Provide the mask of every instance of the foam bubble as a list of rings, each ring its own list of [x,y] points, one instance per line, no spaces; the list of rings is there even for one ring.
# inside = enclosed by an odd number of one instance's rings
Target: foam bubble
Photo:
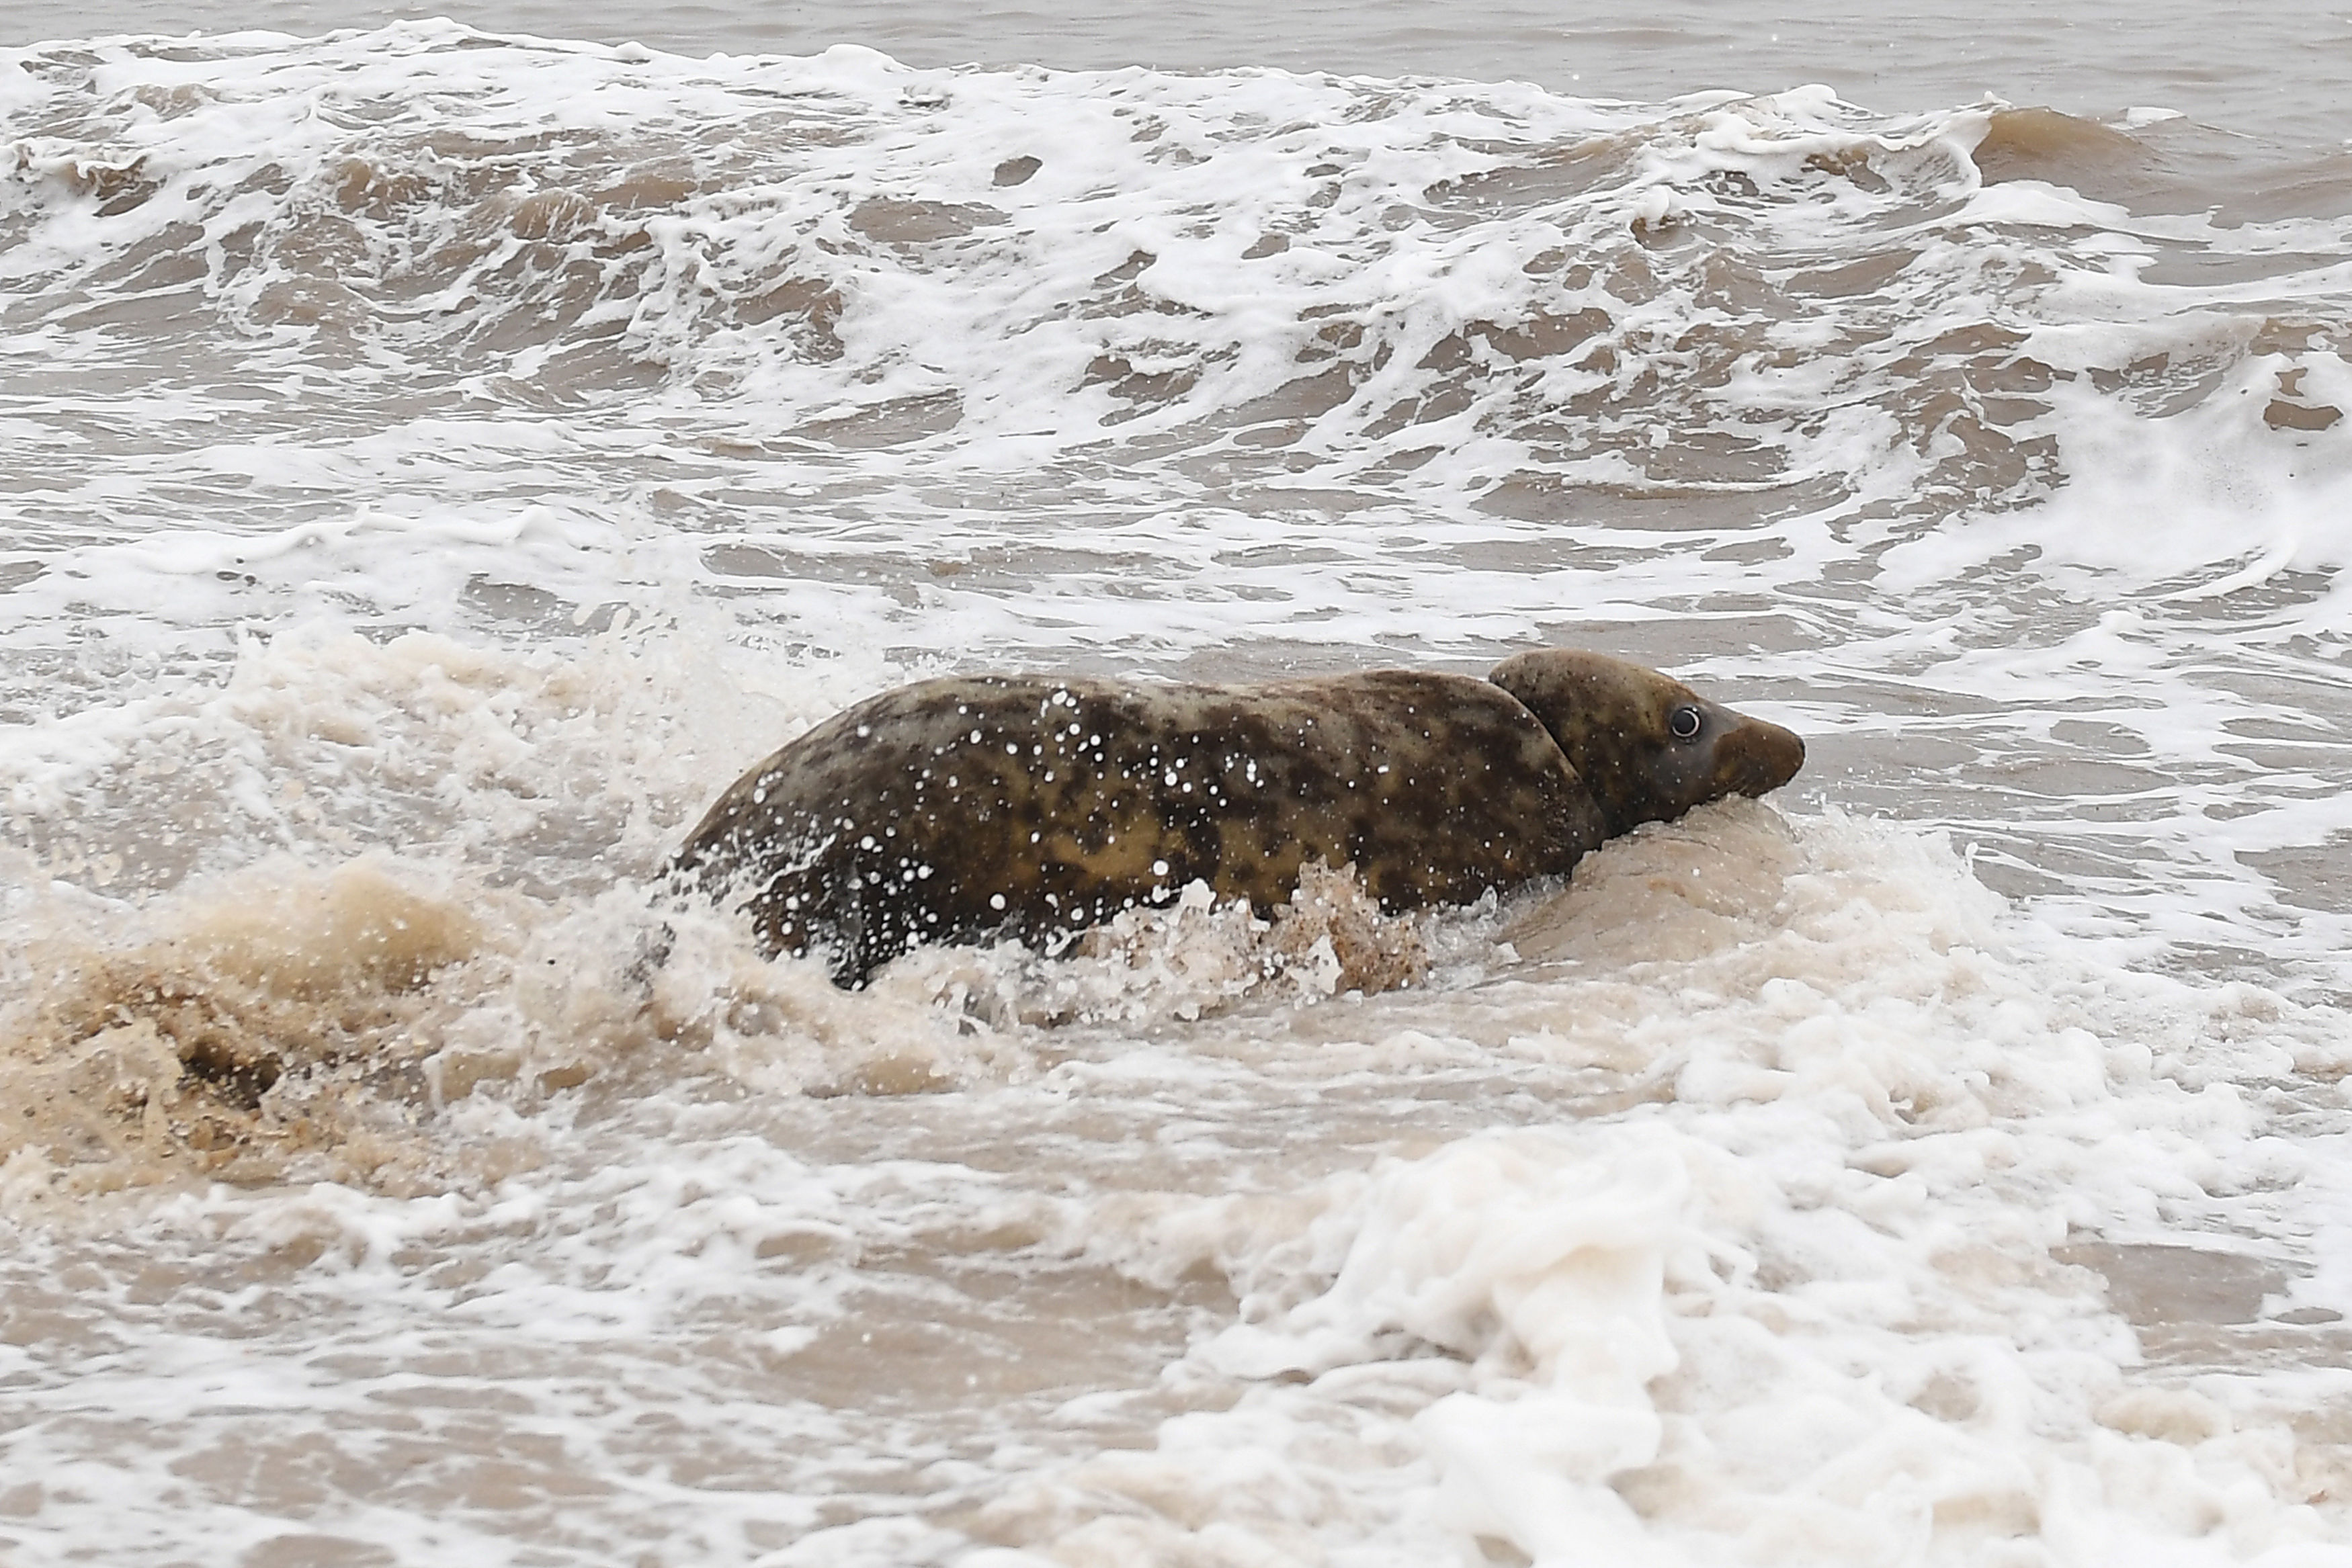
[[[10,1098],[7,1398],[28,1425],[0,1516],[121,1561],[182,1551],[499,1558],[588,1538],[605,1557],[922,1559],[976,1544],[1102,1559],[2024,1560],[2056,1552],[2325,1561],[2343,1533],[2341,1121],[2343,936],[2344,225],[2289,188],[2209,190],[2167,169],[2194,127],[2096,123],[1996,102],[1877,114],[1821,89],[1601,103],[1522,87],[1237,72],[913,70],[869,52],[708,61],[417,24],[310,41],[263,35],[5,50],[11,370],[0,919]],[[1193,903],[1105,931],[1095,952],[921,951],[855,996],[656,884],[682,827],[740,768],[842,705],[925,670],[1022,666],[1234,677],[1399,661],[1465,667],[1535,641],[1597,644],[1677,670],[1808,735],[1808,782],[1782,808],[1737,801],[1608,845],[1562,891],[1396,923],[1332,885],[1275,923]]]
[[[2341,1396],[2340,1379],[2290,1364],[2234,1369],[2228,1414],[2208,1402],[2221,1384],[2135,1350],[2196,1315],[2184,1263],[2167,1283],[2131,1285],[2127,1246],[2103,1252],[2078,1239],[2155,1234],[2170,1223],[2248,1224],[2312,1157],[2263,1135],[2229,1082],[2284,1068],[2279,1025],[2316,1045],[2331,1026],[2269,998],[2214,996],[2020,949],[1998,906],[1932,846],[1833,818],[1785,836],[1763,899],[1705,888],[1701,862],[1744,862],[1740,824],[1700,821],[1635,834],[1564,906],[1682,871],[1636,929],[1704,933],[1643,963],[1643,1005],[1618,1011],[1622,959],[1545,987],[1545,1010],[1595,1032],[1639,1029],[1674,1087],[1632,1116],[1462,1135],[1428,1153],[1336,1174],[1310,1188],[1103,1206],[1086,1245],[1156,1281],[1209,1263],[1234,1281],[1239,1322],[1200,1343],[1178,1371],[1203,1408],[1169,1422],[1148,1453],[1103,1456],[1021,1488],[986,1513],[995,1539],[1053,1550],[1179,1553],[1223,1539],[1383,1542],[1391,1549],[1576,1561],[1595,1548],[1633,1561],[1837,1560],[1902,1550],[1981,1559],[2079,1534],[2161,1553],[2220,1531],[2238,1553],[2328,1562],[2337,1526],[2303,1479],[2341,1464],[2340,1439],[2300,1413]],[[1454,1000],[1457,1018],[1522,1003],[1509,982]],[[1543,919],[1574,932],[1580,912],[1565,906]]]

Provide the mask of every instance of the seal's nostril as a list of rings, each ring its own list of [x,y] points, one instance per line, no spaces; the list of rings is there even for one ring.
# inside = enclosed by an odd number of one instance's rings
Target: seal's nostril
[[[1792,778],[1802,767],[1806,751],[1801,738],[1791,732],[1778,727],[1759,725],[1767,743],[1760,750],[1764,779],[1759,793],[1780,787]]]
[[[1718,745],[1717,779],[1726,791],[1753,796],[1766,794],[1788,782],[1802,767],[1805,752],[1801,739],[1789,730],[1759,721],[1752,721],[1724,736]]]

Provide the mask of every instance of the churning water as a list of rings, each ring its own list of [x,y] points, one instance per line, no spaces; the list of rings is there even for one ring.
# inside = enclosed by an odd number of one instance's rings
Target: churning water
[[[224,15],[106,0],[12,19],[0,100],[0,1550],[21,1563],[2352,1563],[2352,22],[2062,3],[2016,25],[1824,6],[1781,25],[1681,0],[1563,27],[1528,5],[1120,13],[485,6],[468,26],[288,0]],[[1327,886],[1309,942],[1195,900],[1057,961],[1007,948],[919,951],[855,994],[656,886],[663,857],[740,768],[850,701],[921,674],[1018,668],[1235,679],[1402,664],[1466,671],[1547,643],[1638,657],[1809,737],[1797,785],[1611,843],[1562,889],[1397,922]]]

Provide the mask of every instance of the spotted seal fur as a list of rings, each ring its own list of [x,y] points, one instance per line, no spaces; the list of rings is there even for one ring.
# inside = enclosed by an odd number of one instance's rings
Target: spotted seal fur
[[[1507,660],[1486,678],[1391,670],[1250,685],[1151,685],[1024,674],[935,679],[881,694],[839,714],[753,767],[723,794],[684,841],[674,866],[700,885],[742,902],[768,953],[827,949],[835,981],[853,987],[916,944],[1006,935],[1049,949],[1126,908],[1167,904],[1197,878],[1223,900],[1245,897],[1262,915],[1287,902],[1305,863],[1350,864],[1385,911],[1467,901],[1569,871],[1605,838],[1729,793],[1762,794],[1794,776],[1804,747],[1791,732],[1712,704],[1660,673],[1594,653],[1541,650]]]

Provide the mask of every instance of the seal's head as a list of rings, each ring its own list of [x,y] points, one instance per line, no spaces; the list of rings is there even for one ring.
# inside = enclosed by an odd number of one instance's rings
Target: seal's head
[[[1494,668],[1489,677],[1531,712],[1550,732],[1601,806],[1612,837],[1648,821],[1673,820],[1696,806],[1731,794],[1759,796],[1789,781],[1802,765],[1805,746],[1795,733],[1702,699],[1683,684],[1644,667],[1589,652],[1543,650],[1517,655]]]

